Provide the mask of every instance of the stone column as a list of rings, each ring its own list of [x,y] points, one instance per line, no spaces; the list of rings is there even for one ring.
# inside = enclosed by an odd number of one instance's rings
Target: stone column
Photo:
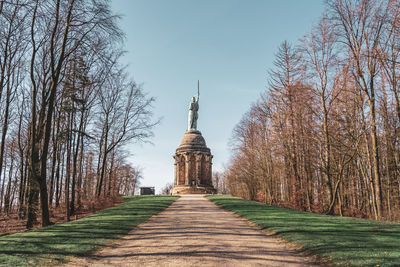
[[[201,184],[201,156],[203,155],[199,154],[196,154],[195,159],[195,163],[196,169],[195,176],[196,184],[199,185]]]
[[[175,169],[175,183],[173,184],[178,185],[179,183],[179,158],[176,154],[174,157],[175,161],[174,165]]]
[[[174,159],[174,185],[177,185],[177,161],[175,156],[173,157]]]
[[[211,185],[212,185],[212,157],[214,156],[210,155],[209,166],[209,173],[208,177],[209,175],[208,184]]]
[[[204,183],[207,185],[211,185],[212,183],[212,177],[211,179],[212,171],[212,155],[206,155],[205,158],[204,162],[205,166],[204,167],[205,173],[201,175],[203,175]]]
[[[190,185],[189,180],[189,175],[190,161],[189,163],[190,158],[188,154],[185,153],[184,155],[185,165],[185,185]]]

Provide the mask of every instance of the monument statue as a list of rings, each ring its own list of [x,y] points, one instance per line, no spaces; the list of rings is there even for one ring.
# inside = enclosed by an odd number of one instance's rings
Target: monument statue
[[[196,131],[197,129],[197,124],[199,105],[199,80],[198,83],[198,88],[197,99],[196,96],[194,96],[192,98],[189,106],[188,123],[188,131]]]
[[[212,160],[213,156],[210,149],[207,146],[204,138],[199,130],[197,130],[197,125],[199,105],[199,80],[197,96],[193,96],[190,101],[188,119],[188,128],[186,130],[179,146],[176,150],[173,156],[174,160],[174,186],[171,193],[175,195],[186,194],[212,194],[216,193],[212,183]]]

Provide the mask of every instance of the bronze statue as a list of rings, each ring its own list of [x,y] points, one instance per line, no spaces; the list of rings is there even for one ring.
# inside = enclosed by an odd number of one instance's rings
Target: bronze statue
[[[199,105],[199,80],[198,83],[198,90],[197,99],[196,96],[194,96],[192,98],[189,106],[188,123],[188,131],[196,131],[197,129],[197,124]]]

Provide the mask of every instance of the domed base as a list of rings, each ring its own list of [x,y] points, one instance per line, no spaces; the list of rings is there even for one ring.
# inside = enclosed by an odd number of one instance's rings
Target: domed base
[[[176,153],[189,152],[201,152],[210,154],[210,150],[206,145],[206,143],[200,131],[196,130],[188,130],[190,131],[186,131],[181,141],[181,142],[180,146],[176,149]]]
[[[215,194],[216,192],[216,190],[211,186],[202,186],[204,185],[197,186],[179,185],[174,187],[172,191],[172,195],[191,194]]]

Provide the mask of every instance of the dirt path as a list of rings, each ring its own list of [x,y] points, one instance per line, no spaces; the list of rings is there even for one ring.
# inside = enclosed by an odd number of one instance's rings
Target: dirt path
[[[198,195],[183,195],[167,209],[137,227],[128,235],[97,253],[89,258],[76,259],[68,264],[67,266],[151,266],[279,266],[316,266],[312,257],[307,257],[296,251],[294,247],[273,236],[269,235],[232,213],[224,210],[202,196]]]

